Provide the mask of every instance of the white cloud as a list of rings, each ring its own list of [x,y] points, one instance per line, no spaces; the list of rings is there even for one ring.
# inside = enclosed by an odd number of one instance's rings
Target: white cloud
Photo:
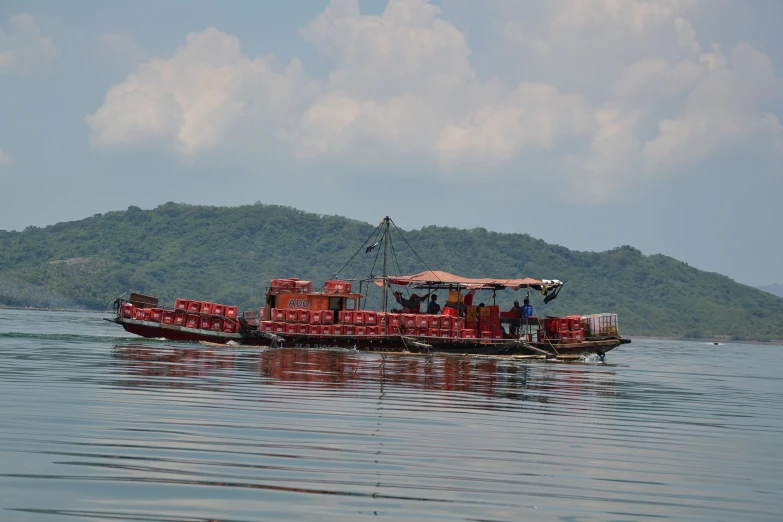
[[[94,113],[87,116],[86,121],[92,132],[92,143],[97,146],[125,146],[162,141],[184,155],[211,149],[218,145],[229,128],[244,117],[255,116],[273,124],[286,119],[292,104],[302,97],[308,85],[299,60],[294,58],[284,69],[277,71],[272,56],[250,59],[241,50],[238,39],[211,27],[202,32],[189,34],[184,45],[169,59],[156,58],[142,64],[136,72],[107,92],[103,105]]]
[[[324,81],[309,79],[297,57],[284,67],[276,67],[272,56],[251,58],[242,52],[238,39],[213,28],[189,35],[172,56],[152,59],[107,92],[103,105],[86,118],[95,147],[164,146],[190,158],[242,137],[247,151],[271,143],[276,153],[312,162],[323,158],[383,165],[399,160],[438,166],[442,175],[458,176],[479,165],[506,166],[515,176],[536,175],[534,169],[517,168],[533,156],[548,155],[547,161],[568,176],[578,196],[597,201],[612,195],[641,176],[668,175],[677,165],[707,157],[724,144],[752,144],[781,149],[781,124],[776,114],[758,108],[782,89],[768,56],[744,43],[737,46],[729,59],[717,48],[704,53],[691,18],[699,5],[689,0],[559,0],[537,3],[510,2],[501,4],[503,35],[514,59],[492,76],[482,78],[471,65],[472,50],[465,35],[443,16],[440,8],[424,0],[390,0],[381,15],[363,15],[356,0],[333,0],[324,12],[300,30],[300,36],[335,64]],[[480,15],[485,8],[472,4]]]
[[[783,81],[777,77],[768,56],[745,43],[739,43],[728,60],[719,50],[703,55],[701,60],[705,70],[700,80],[688,96],[682,117],[659,121],[659,135],[645,144],[642,153],[650,171],[665,165],[700,159],[723,147],[741,147],[751,140],[758,144],[768,144],[773,148],[783,151],[783,128],[777,115],[758,109],[762,103],[775,97],[780,98],[783,91]]]
[[[13,157],[9,152],[5,151],[2,149],[0,149],[0,166],[5,166],[13,164]]]
[[[21,13],[10,17],[7,32],[0,29],[0,74],[15,72],[21,74],[25,74],[40,68],[60,55],[60,51],[50,38],[42,35],[40,28],[36,23],[34,17],[28,13]]]

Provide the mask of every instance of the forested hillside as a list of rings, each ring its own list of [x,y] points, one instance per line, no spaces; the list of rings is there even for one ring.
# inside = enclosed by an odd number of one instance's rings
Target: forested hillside
[[[298,277],[318,283],[334,275],[370,235],[376,225],[334,216],[321,216],[279,206],[206,207],[168,203],[153,210],[134,208],[41,228],[31,227],[22,232],[0,232],[0,305],[16,306],[105,308],[115,295],[131,290],[152,294],[171,304],[176,296],[212,300],[251,308],[262,304],[265,287],[271,278]],[[628,245],[604,252],[578,252],[544,242],[525,234],[498,234],[481,229],[467,230],[427,226],[421,230],[403,231],[404,237],[429,267],[468,276],[554,278],[566,283],[559,298],[546,306],[537,295],[532,301],[539,316],[573,313],[618,312],[623,334],[677,337],[701,337],[724,336],[736,339],[783,339],[783,299],[716,274],[703,272],[663,255],[645,256]],[[393,236],[397,262],[390,261],[392,272],[412,273],[426,269],[400,236]],[[363,249],[340,276],[368,276],[379,249],[366,254]],[[504,306],[522,295],[508,290],[498,299]],[[380,274],[379,263],[373,273]]]

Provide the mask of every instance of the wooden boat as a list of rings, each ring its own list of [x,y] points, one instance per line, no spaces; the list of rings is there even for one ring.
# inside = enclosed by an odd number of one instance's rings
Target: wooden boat
[[[557,297],[564,283],[557,280],[494,278],[467,278],[441,271],[428,270],[414,275],[391,275],[387,272],[391,219],[386,217],[357,252],[371,253],[376,247],[383,246],[383,275],[351,281],[334,278],[325,282],[322,288],[313,291],[311,282],[293,278],[271,280],[263,307],[238,314],[236,307],[225,307],[208,302],[177,299],[173,308],[160,307],[158,298],[132,293],[127,300],[119,298],[114,301],[115,316],[107,320],[120,325],[128,332],[144,337],[210,344],[234,344],[274,348],[341,349],[414,353],[438,353],[472,355],[523,356],[568,359],[594,354],[603,357],[605,353],[630,341],[619,336],[616,325],[602,330],[591,325],[590,318],[580,326],[580,316],[540,319],[536,317],[522,318],[520,314],[500,314],[495,302],[496,293],[508,289],[539,293],[546,303]],[[413,289],[430,293],[446,291],[451,299],[439,314],[425,314],[404,306],[417,302],[405,297],[393,288]],[[471,293],[477,291],[492,291],[493,304],[482,309],[463,302],[463,292]],[[365,284],[368,292],[374,287],[381,290],[379,311],[367,310],[367,297],[361,292]],[[391,296],[403,306],[402,310],[389,307]],[[552,325],[567,319],[569,327],[552,329]],[[358,281],[359,291],[353,292],[353,284]]]

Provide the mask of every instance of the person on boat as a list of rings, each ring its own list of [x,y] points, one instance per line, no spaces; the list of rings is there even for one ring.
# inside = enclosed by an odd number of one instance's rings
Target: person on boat
[[[531,306],[529,302],[529,298],[525,298],[523,302],[524,302],[524,304],[522,308],[522,318],[526,318],[533,317],[534,315],[534,311],[532,306]]]
[[[460,292],[459,288],[455,289],[450,288],[446,303],[444,306],[444,313],[446,313],[446,309],[453,309],[452,315],[459,316],[463,316],[465,311],[465,303],[464,301],[465,297]]]
[[[414,293],[407,299],[403,297],[401,292],[395,290],[393,294],[397,302],[403,306],[403,313],[420,313],[420,306],[422,302],[426,301],[430,294],[427,294],[423,296],[419,296]]]
[[[508,311],[514,313],[514,317],[522,317],[522,310],[520,306],[518,301],[514,301],[512,308]]]
[[[426,313],[434,315],[440,313],[441,309],[440,305],[437,302],[437,295],[432,294],[428,305]]]
[[[509,311],[514,314],[513,317],[516,318],[522,318],[522,310],[519,305],[519,301],[514,301],[513,305]],[[509,323],[509,332],[511,335],[515,335],[519,333],[520,326],[519,321],[513,321]]]

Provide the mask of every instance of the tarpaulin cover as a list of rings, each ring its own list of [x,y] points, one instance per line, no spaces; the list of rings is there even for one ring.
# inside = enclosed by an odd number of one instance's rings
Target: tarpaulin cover
[[[429,270],[414,275],[398,276],[388,276],[388,283],[394,285],[412,285],[428,287],[441,287],[452,285],[472,289],[484,288],[488,289],[497,288],[511,288],[515,289],[531,287],[554,286],[562,285],[561,281],[551,280],[539,280],[530,278],[518,279],[476,278],[468,278],[442,271],[435,271]],[[382,280],[375,280],[376,285],[383,286]]]

